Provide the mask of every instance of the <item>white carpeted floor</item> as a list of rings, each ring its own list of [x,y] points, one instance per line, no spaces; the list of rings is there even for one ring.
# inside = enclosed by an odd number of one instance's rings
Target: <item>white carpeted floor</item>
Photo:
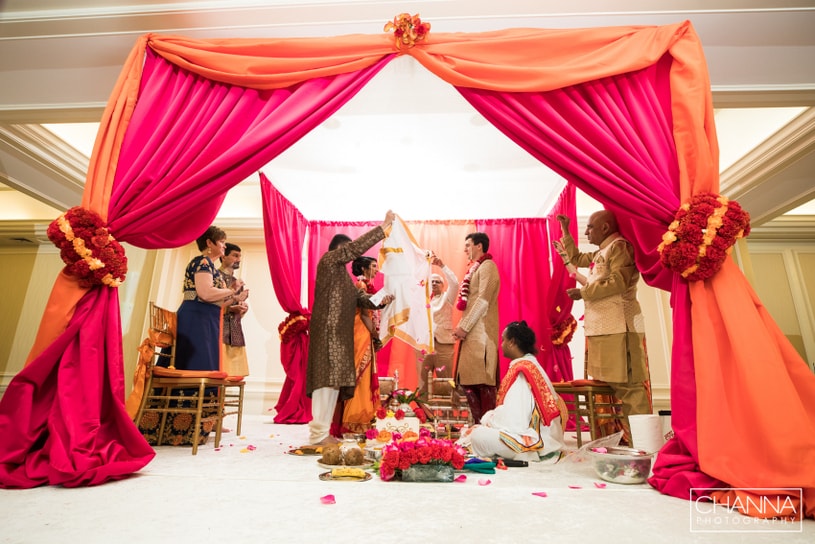
[[[527,468],[513,468],[490,475],[468,473],[466,482],[438,483],[383,482],[376,476],[364,482],[322,482],[316,457],[296,457],[285,452],[307,440],[306,425],[275,425],[270,417],[246,417],[242,434],[227,433],[218,452],[210,441],[193,457],[189,448],[159,447],[155,459],[141,472],[125,480],[90,488],[69,489],[46,487],[28,490],[0,490],[0,543],[54,543],[99,544],[224,542],[343,543],[515,543],[666,542],[815,543],[815,520],[773,529],[736,514],[715,517],[708,533],[697,532],[699,522],[692,527],[691,502],[662,495],[647,484],[594,486],[599,481],[589,463],[532,464]],[[334,494],[336,504],[322,504],[321,497]],[[234,417],[226,420],[226,426],[235,429]]]

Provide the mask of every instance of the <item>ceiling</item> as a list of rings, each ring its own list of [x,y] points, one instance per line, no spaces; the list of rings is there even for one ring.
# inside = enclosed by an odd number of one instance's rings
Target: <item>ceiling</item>
[[[660,8],[651,0],[618,0],[610,11],[607,0],[558,3],[535,0],[455,0],[380,2],[345,0],[332,2],[259,0],[191,1],[158,1],[72,0],[68,9],[61,0],[0,0],[0,125],[0,246],[44,239],[43,223],[80,200],[96,127],[123,62],[139,35],[149,32],[207,38],[240,37],[299,37],[381,32],[385,23],[401,12],[419,13],[438,32],[476,32],[516,27],[567,28],[627,25],[662,25],[690,19],[702,41],[710,73],[721,152],[722,193],[740,202],[751,214],[755,226],[763,224],[792,237],[812,236],[815,210],[815,76],[815,1],[763,1],[675,0]],[[336,114],[263,169],[266,174],[310,219],[356,220],[379,219],[389,207],[407,219],[497,218],[539,216],[547,211],[564,182],[517,147],[482,118],[453,89],[406,56],[392,62]],[[218,219],[257,227],[260,213],[256,176],[231,190]],[[598,205],[585,198],[580,204],[585,211]]]

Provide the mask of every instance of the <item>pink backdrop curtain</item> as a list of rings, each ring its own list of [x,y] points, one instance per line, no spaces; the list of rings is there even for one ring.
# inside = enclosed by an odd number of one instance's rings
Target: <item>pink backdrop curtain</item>
[[[474,230],[481,229],[491,237],[490,252],[494,257],[502,279],[502,284],[499,296],[500,320],[501,325],[517,319],[525,319],[543,339],[549,327],[548,309],[546,300],[549,287],[549,253],[538,248],[549,247],[546,219],[540,218],[524,218],[522,219],[476,220]],[[310,223],[312,229],[309,244],[309,285],[313,285],[318,260],[325,251],[331,238],[338,233],[347,234],[353,239],[376,226],[379,222],[337,222],[315,221]],[[391,365],[391,353],[386,346],[378,355],[378,366],[383,373],[391,375],[394,368],[400,368],[400,384],[410,388],[416,385],[415,362],[405,362],[400,359],[412,354],[399,353],[399,361]],[[445,221],[405,221],[419,241],[417,232],[427,239],[431,230],[435,232],[434,238],[438,241],[445,237]],[[366,254],[378,257],[378,245]],[[466,271],[453,269],[460,281]],[[510,361],[501,359],[502,375]],[[309,290],[309,304],[313,304],[313,290]],[[454,241],[443,244],[449,247],[455,245]],[[463,237],[458,242],[463,249]],[[451,258],[443,257],[448,263]]]
[[[549,311],[547,298],[550,281],[550,265],[549,252],[544,249],[550,246],[545,218],[526,218],[520,219],[476,220],[476,229],[486,233],[490,239],[489,252],[492,256],[500,274],[501,284],[498,298],[499,314],[499,330],[512,321],[525,320],[536,334],[539,346],[543,345],[548,336],[549,324]],[[550,373],[553,369],[545,355],[539,352],[538,357],[551,379],[555,379]],[[499,357],[500,377],[505,374],[510,361],[503,357]]]
[[[274,290],[282,309],[289,314],[297,313],[303,315],[308,312],[301,305],[302,250],[308,226],[307,220],[270,182],[262,172],[260,178],[263,205],[263,219],[267,256]],[[311,420],[311,403],[306,394],[306,368],[308,356],[308,331],[302,331],[286,342],[281,341],[280,358],[286,377],[275,410],[274,422],[292,424],[305,423]]]
[[[643,70],[542,93],[508,93],[462,88],[457,89],[476,109],[516,143],[617,214],[622,233],[634,244],[638,266],[648,284],[672,290],[674,309],[674,350],[672,364],[672,384],[693,384],[693,352],[682,348],[682,340],[689,340],[687,313],[690,307],[687,284],[660,266],[656,249],[666,224],[670,223],[680,203],[677,160],[672,132],[669,78],[670,59],[664,56],[661,61]],[[676,436],[666,448],[675,455],[658,458],[653,484],[667,493],[687,498],[687,488],[683,481],[695,481],[698,487],[713,486],[716,482],[699,471],[696,443],[696,412],[695,393],[690,386],[683,396],[672,391],[672,420]]]
[[[119,241],[145,248],[177,247],[198,237],[214,219],[227,191],[321,123],[358,92],[392,57],[388,57],[361,71],[310,80],[286,89],[261,91],[217,83],[176,67],[148,50],[142,78],[140,96],[122,146],[107,215],[110,231]],[[124,406],[122,337],[116,288],[100,287],[86,292],[64,333],[12,380],[0,403],[0,436],[14,437],[0,442],[0,486],[22,488],[48,484],[69,486],[92,485],[129,475],[147,464],[155,454],[127,416]],[[54,394],[42,395],[41,388],[51,388]]]

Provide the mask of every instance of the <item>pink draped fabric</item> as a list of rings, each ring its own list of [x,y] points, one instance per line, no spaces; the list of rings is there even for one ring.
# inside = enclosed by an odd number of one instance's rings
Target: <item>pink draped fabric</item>
[[[551,330],[571,317],[575,319],[575,323],[579,323],[580,316],[572,316],[573,302],[566,293],[566,289],[576,286],[576,280],[569,277],[568,272],[552,244],[549,248],[549,253],[553,263],[551,279],[547,294],[547,306],[549,313],[550,334],[548,340],[543,338],[543,345],[550,348],[546,350],[548,367],[552,369],[550,376],[551,381],[570,381],[574,379],[571,348],[569,343],[551,344]],[[552,241],[560,239],[562,234],[557,215],[565,215],[572,219],[570,226],[570,231],[574,239],[578,240],[576,216],[576,193],[574,184],[568,184],[559,197],[554,207],[547,216],[547,228]],[[572,414],[563,430],[572,431],[576,429],[576,422]],[[572,395],[564,395],[564,401],[568,403],[572,401]]]
[[[369,68],[357,72],[310,80],[286,89],[259,91],[217,83],[178,68],[149,51],[145,61],[139,98],[121,150],[107,214],[110,231],[118,241],[145,248],[175,247],[188,243],[201,234],[215,217],[227,191],[319,124],[357,93],[392,57],[386,57]],[[98,484],[134,473],[151,461],[154,453],[125,412],[121,332],[116,288],[96,287],[84,295],[67,328],[58,339],[12,380],[0,403],[0,435],[12,439],[0,441],[0,486],[25,488],[46,484],[71,486]],[[28,416],[18,417],[20,409]]]
[[[140,469],[154,457],[155,453],[131,421],[124,407],[122,346],[117,289],[97,288],[91,290],[80,300],[69,326],[59,338],[14,377],[0,402],[0,488],[27,488],[47,484],[71,487],[95,485],[122,478]]]
[[[301,306],[301,284],[302,252],[308,224],[304,217],[271,183],[265,175],[260,173],[260,182],[263,204],[263,220],[268,262],[274,289],[281,307],[285,312],[303,315],[307,310]],[[306,368],[308,357],[308,333],[304,331],[286,342],[281,342],[280,358],[286,377],[275,410],[274,423],[296,424],[309,422],[312,417],[310,400],[306,395]]]
[[[571,316],[577,320],[580,316],[572,316],[573,302],[566,294],[566,289],[575,286],[576,281],[569,277],[568,273],[553,245],[549,244],[549,256],[552,262],[552,272],[546,295],[546,308],[548,312],[548,319],[549,329],[540,332],[548,334],[539,342],[547,348],[546,369],[551,381],[569,381],[574,379],[572,363],[572,354],[569,343],[564,343],[557,345],[551,344],[551,330],[556,326]],[[561,239],[561,229],[556,215],[565,215],[572,219],[570,229],[575,239],[577,238],[575,185],[569,184],[560,195],[557,202],[546,218],[547,228],[551,241]]]
[[[671,100],[669,82],[670,57],[664,57],[660,62],[641,70],[552,91],[539,93],[508,93],[462,88],[457,89],[477,110],[511,139],[575,185],[616,213],[622,233],[634,244],[637,263],[644,278],[650,285],[673,291],[674,319],[674,350],[672,364],[672,378],[686,380],[693,377],[693,352],[683,348],[678,339],[690,340],[689,322],[690,300],[686,285],[661,266],[656,250],[665,226],[670,223],[680,203],[677,159],[672,130]],[[653,483],[662,491],[687,498],[687,488],[681,484],[673,485],[670,480],[708,479],[699,471],[696,444],[696,408],[693,381],[672,381],[673,386],[683,382],[687,387],[686,396],[671,392],[672,414],[681,424],[675,431],[676,437],[668,447],[677,454],[670,460],[658,457]]]
[[[109,212],[109,224],[117,237],[139,247],[152,248],[176,247],[192,241],[209,226],[219,210],[226,192],[286,149],[330,116],[358,92],[393,57],[386,57],[368,69],[332,77],[312,79],[289,88],[262,91],[218,83],[179,69],[149,50],[141,84],[142,91],[122,147]]]
[[[539,347],[549,328],[549,310],[547,298],[550,279],[550,263],[549,252],[543,249],[550,245],[545,218],[526,218],[520,219],[476,220],[476,228],[490,237],[489,252],[492,256],[500,274],[501,284],[498,298],[499,314],[499,329],[512,321],[525,320],[537,334]],[[499,357],[500,376],[504,376],[511,361],[503,357]],[[544,355],[539,353],[538,359],[548,364],[543,368],[549,373],[552,369]]]

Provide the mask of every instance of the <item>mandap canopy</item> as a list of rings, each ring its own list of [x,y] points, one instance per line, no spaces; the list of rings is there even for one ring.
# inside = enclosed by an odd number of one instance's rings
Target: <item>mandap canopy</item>
[[[538,333],[541,349],[536,357],[553,382],[573,380],[571,351],[565,338],[578,326],[571,313],[573,304],[566,294],[566,288],[575,286],[575,279],[570,279],[564,266],[550,267],[550,259],[557,254],[550,241],[554,237],[559,238],[561,229],[556,218],[557,213],[576,217],[575,188],[570,185],[565,188],[546,218],[405,221],[420,248],[433,249],[461,278],[468,264],[461,247],[467,234],[477,231],[489,232],[491,253],[498,268],[502,283],[498,300],[500,324],[523,318]],[[376,222],[309,221],[260,173],[264,212],[264,228],[269,266],[275,291],[282,308],[290,313],[281,325],[281,361],[287,374],[276,408],[275,423],[304,423],[311,420],[310,401],[305,395],[308,342],[303,316],[308,314],[307,308],[301,307],[301,274],[305,232],[309,233],[306,276],[308,285],[314,286],[317,264],[336,232],[341,232],[355,239],[380,223]],[[416,355],[412,346],[402,342],[390,342],[376,355],[379,376],[394,376],[398,371],[400,387],[413,389],[417,386]],[[501,376],[506,372],[509,360],[501,360]],[[309,292],[308,307],[313,307],[313,287]],[[369,256],[378,257],[379,247],[368,251]],[[577,226],[574,221],[572,227],[575,237]]]
[[[661,266],[657,247],[679,206],[697,194],[718,192],[718,154],[709,81],[702,46],[689,21],[659,27],[616,27],[572,30],[512,29],[481,33],[432,33],[413,47],[399,48],[390,33],[323,38],[202,40],[149,34],[139,39],[126,62],[103,117],[90,164],[82,206],[101,215],[115,239],[145,248],[175,247],[190,242],[212,222],[227,192],[332,114],[397,54],[407,54],[454,87],[483,115],[527,151],[618,215],[623,233],[635,244],[638,264],[647,283],[671,291],[673,307],[672,420],[676,436],[661,451],[650,483],[664,493],[688,499],[691,488],[804,488],[791,497],[799,513],[805,499],[809,516],[815,511],[815,378],[767,313],[730,257],[712,278],[691,282]],[[83,288],[72,276],[59,275],[27,366],[13,380],[0,403],[0,485],[11,488],[51,484],[70,486],[99,484],[137,471],[155,455],[124,412],[122,348],[117,289],[105,286]]]

